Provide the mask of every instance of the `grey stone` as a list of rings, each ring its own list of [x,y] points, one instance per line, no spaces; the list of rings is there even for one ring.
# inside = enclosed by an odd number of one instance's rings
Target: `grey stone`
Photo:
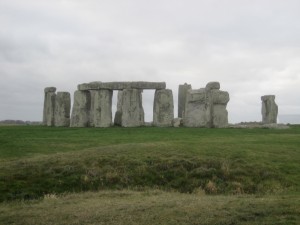
[[[123,91],[118,91],[117,102],[117,108],[114,119],[114,124],[120,126],[122,126],[122,109],[123,101],[122,103],[123,99]]]
[[[52,92],[56,92],[56,87],[46,87],[44,90],[45,93]]]
[[[49,120],[49,118],[47,117],[51,116],[53,120],[54,118],[54,108],[52,110],[51,107],[54,107],[54,104],[52,101],[55,101],[55,96],[54,97],[53,92],[55,95],[56,88],[57,87],[46,87],[44,90],[44,99],[43,116],[43,125],[47,125],[47,120]],[[50,100],[49,95],[47,94],[52,93],[51,95],[54,99]],[[53,124],[49,126],[53,126],[54,120],[53,123],[51,122],[48,124]]]
[[[69,127],[70,125],[70,114],[71,102],[70,93],[66,92],[57,92],[57,94],[55,100],[54,122],[54,126],[59,127]]]
[[[214,127],[219,128],[228,126],[228,111],[226,110],[227,104],[229,101],[229,93],[224,91],[219,91],[220,85],[218,82],[211,82],[206,85],[206,88],[202,88],[197,90],[188,90],[186,100],[185,111],[183,121],[183,125],[189,127],[205,127],[210,128]]]
[[[276,103],[275,102],[275,95],[266,95],[261,97],[262,103],[262,121],[264,124],[268,124],[277,123],[278,107]]]
[[[45,125],[50,126],[54,126],[54,118],[55,102],[56,96],[55,92],[47,92],[45,95],[45,102],[44,107],[45,105],[44,111],[44,115]]]
[[[213,90],[211,90],[212,98],[212,127],[219,128],[223,128],[228,126],[228,112],[226,108],[229,101],[229,93],[225,91]]]
[[[89,91],[75,91],[74,96],[74,100],[71,118],[71,127],[88,127],[90,118],[89,118],[91,103],[91,95]]]
[[[218,82],[209,82],[208,84],[207,82],[206,89],[208,90],[212,90],[216,89],[219,90],[220,88],[220,83]]]
[[[180,118],[174,118],[172,122],[173,127],[178,127],[182,126],[182,120],[184,119]]]
[[[185,111],[183,119],[183,125],[186,127],[210,127],[211,115],[211,107],[209,107],[207,99],[208,98],[208,94],[206,90],[207,89],[201,88],[203,89],[193,90],[187,90]]]
[[[122,99],[121,120],[121,125],[124,127],[136,127],[144,125],[144,111],[142,105],[142,97],[141,90],[135,89],[124,89],[122,93]]]
[[[172,90],[168,89],[163,89],[165,90],[156,90],[154,99],[153,112],[153,125],[155,126],[159,126],[163,127],[172,126],[172,122],[174,118],[174,107]]]
[[[186,95],[187,91],[191,89],[192,88],[190,84],[184,83],[186,84],[180,85],[179,84],[178,93],[178,117],[183,118],[185,105],[186,101]]]
[[[105,89],[101,90],[95,91],[94,95],[93,108],[93,116],[94,126],[97,127],[110,127],[112,124],[112,97],[113,93],[112,90],[103,90]]]
[[[134,89],[155,89],[157,90],[166,88],[166,83],[164,82],[146,82],[142,81],[134,82],[104,82],[97,81],[93,82],[80,84],[78,86],[78,90],[83,90],[81,91],[88,90],[93,90],[104,89],[115,90]]]
[[[95,120],[94,116],[95,110],[95,96],[98,90],[90,90],[89,93],[90,91],[90,96],[91,102],[90,106],[89,119],[89,126],[91,127],[95,127]]]

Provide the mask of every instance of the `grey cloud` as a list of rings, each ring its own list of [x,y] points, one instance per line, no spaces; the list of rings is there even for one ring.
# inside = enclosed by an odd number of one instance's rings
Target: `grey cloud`
[[[177,86],[185,82],[192,84],[193,88],[203,87],[207,82],[216,80],[221,82],[221,89],[229,91],[231,98],[228,107],[231,122],[251,120],[260,120],[260,96],[266,94],[276,94],[280,112],[300,113],[298,97],[300,92],[297,88],[300,84],[300,67],[299,63],[300,51],[300,17],[298,12],[300,2],[295,0],[235,1],[198,1],[194,0],[180,1],[163,0],[99,1],[94,0],[80,1],[32,1],[3,0],[0,4],[0,77],[5,82],[0,82],[0,119],[7,119],[11,115],[15,119],[23,119],[40,120],[41,116],[43,96],[43,88],[47,86],[56,86],[59,91],[65,90],[73,93],[78,83],[94,81],[123,81],[130,80],[167,81],[167,88],[172,88],[177,107]],[[143,94],[146,112],[151,111],[153,93],[147,91]],[[151,121],[151,112],[146,119]]]

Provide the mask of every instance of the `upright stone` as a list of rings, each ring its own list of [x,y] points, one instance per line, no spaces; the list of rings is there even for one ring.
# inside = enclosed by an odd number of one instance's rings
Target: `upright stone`
[[[71,121],[71,127],[88,127],[89,125],[89,118],[91,102],[91,95],[89,91],[75,91],[74,96],[74,100],[72,112]]]
[[[211,109],[212,115],[212,127],[219,128],[223,128],[228,126],[228,112],[226,108],[228,103],[230,99],[229,97],[229,93],[225,91],[221,91],[216,89],[215,90],[211,90],[212,102],[212,111]]]
[[[165,127],[172,126],[172,122],[174,118],[174,107],[172,90],[168,89],[163,89],[165,90],[156,90],[154,99],[153,112],[153,124],[154,126]]]
[[[112,97],[113,93],[112,90],[108,90],[102,89],[103,90],[95,91],[94,95],[93,108],[93,115],[94,119],[93,119],[95,128],[96,127],[110,127],[112,124]]]
[[[276,103],[275,102],[275,95],[266,95],[261,97],[262,103],[262,122],[265,124],[277,123],[278,107]]]
[[[183,118],[184,114],[184,110],[186,101],[186,97],[187,91],[191,89],[192,88],[190,84],[184,83],[186,84],[180,85],[179,84],[178,93],[178,116],[179,118]]]
[[[143,125],[144,125],[144,111],[142,105],[142,97],[141,90],[135,89],[124,89],[122,95],[122,96],[121,125],[124,127],[137,127]]]
[[[89,126],[91,127],[95,127],[95,119],[94,115],[95,111],[95,96],[97,92],[97,90],[89,90],[90,94],[91,102],[89,116]]]
[[[55,101],[54,121],[54,126],[61,127],[69,127],[70,125],[70,114],[71,102],[70,93],[66,92],[57,92],[56,98]]]
[[[54,87],[48,87],[44,89],[44,101],[43,118],[43,124],[49,126],[53,126],[54,124],[54,117],[55,103],[56,93],[55,95],[56,88]]]
[[[123,101],[122,103],[123,99],[123,91],[118,91],[117,102],[117,108],[114,119],[114,124],[120,126],[122,126],[122,109]]]
[[[200,88],[202,89],[194,90],[189,90],[187,91],[186,100],[185,110],[183,120],[183,125],[186,127],[210,127],[211,122],[211,107],[209,107],[208,101],[207,101],[209,97],[207,92],[205,88]]]
[[[206,127],[210,128],[214,127],[219,128],[228,126],[228,113],[226,109],[227,105],[229,101],[229,93],[225,91],[221,91],[219,82],[209,82],[206,87],[198,90],[188,90],[186,100],[185,112],[183,121],[183,125],[189,127]]]

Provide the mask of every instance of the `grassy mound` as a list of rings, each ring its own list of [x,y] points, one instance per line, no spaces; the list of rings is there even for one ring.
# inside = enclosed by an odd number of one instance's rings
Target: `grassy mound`
[[[85,128],[81,129],[36,127],[27,126],[21,127],[0,127],[0,201],[19,199],[35,199],[50,194],[118,189],[144,190],[150,188],[187,193],[204,192],[208,194],[243,194],[298,193],[299,189],[300,127],[295,126],[287,130],[255,129],[229,129],[165,128],[113,128],[105,129]]]

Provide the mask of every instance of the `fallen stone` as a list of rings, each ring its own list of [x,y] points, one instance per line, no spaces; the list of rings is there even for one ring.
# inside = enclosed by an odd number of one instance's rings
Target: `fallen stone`
[[[174,107],[172,90],[168,89],[163,89],[165,90],[156,90],[154,99],[153,112],[153,124],[154,126],[165,127],[172,126],[172,122],[174,118]]]

